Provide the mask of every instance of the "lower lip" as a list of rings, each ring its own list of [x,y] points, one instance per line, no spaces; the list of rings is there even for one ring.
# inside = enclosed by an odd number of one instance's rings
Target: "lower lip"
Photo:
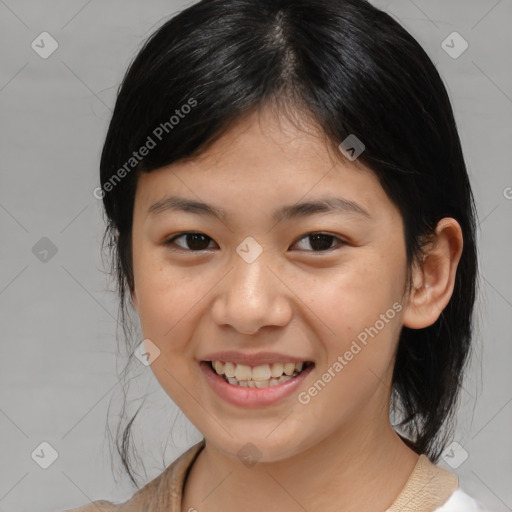
[[[250,388],[229,384],[223,377],[219,375],[211,368],[209,363],[201,361],[200,367],[207,381],[213,390],[223,399],[227,402],[237,406],[250,407],[259,407],[273,404],[283,399],[293,393],[309,374],[315,366],[311,365],[302,371],[298,376],[278,385],[264,388]]]

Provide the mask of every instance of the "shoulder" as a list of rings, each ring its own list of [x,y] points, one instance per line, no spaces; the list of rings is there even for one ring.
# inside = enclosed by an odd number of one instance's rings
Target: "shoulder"
[[[65,510],[62,512],[124,512],[157,511],[164,510],[167,512],[179,512],[181,507],[181,501],[184,481],[191,465],[199,453],[205,445],[205,439],[191,447],[174,461],[165,471],[136,492],[129,500],[119,504],[116,504],[106,500],[97,500],[78,508]]]
[[[78,507],[79,508],[69,509],[62,512],[115,512],[119,510],[119,506],[111,502],[104,500],[97,500],[99,501],[94,501],[84,506]]]
[[[442,507],[438,508],[435,512],[486,512],[482,505],[473,498],[467,494],[460,488],[454,492],[446,503]]]

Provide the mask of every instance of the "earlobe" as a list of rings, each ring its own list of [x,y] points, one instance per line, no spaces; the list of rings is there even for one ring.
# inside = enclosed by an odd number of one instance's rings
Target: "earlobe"
[[[462,231],[457,221],[452,218],[443,218],[437,225],[433,241],[425,250],[425,254],[421,266],[416,266],[413,271],[413,288],[410,293],[403,319],[403,325],[413,329],[425,328],[435,323],[451,298],[454,287],[457,268],[462,253],[463,243]]]

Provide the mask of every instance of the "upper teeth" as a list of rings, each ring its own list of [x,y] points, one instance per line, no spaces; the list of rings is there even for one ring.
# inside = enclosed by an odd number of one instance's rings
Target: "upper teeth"
[[[284,374],[290,376],[295,372],[300,372],[303,367],[303,362],[297,362],[283,363],[277,362],[270,365],[266,364],[252,367],[247,365],[234,363],[230,362],[212,361],[212,365],[218,375],[224,375],[229,378],[235,378],[239,381],[266,381],[272,377],[276,378],[280,377]]]

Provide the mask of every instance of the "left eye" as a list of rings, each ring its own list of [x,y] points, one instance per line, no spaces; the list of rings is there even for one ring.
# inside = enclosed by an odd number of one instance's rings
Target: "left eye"
[[[207,245],[205,247],[205,240],[212,240],[210,237],[202,233],[192,232],[184,233],[176,236],[167,241],[165,245],[170,245],[174,243],[174,241],[179,239],[185,237],[185,242],[189,244],[193,252],[204,250],[208,248]],[[180,244],[174,244],[177,245],[183,248]]]
[[[195,232],[187,232],[176,236],[167,241],[165,245],[176,245],[190,252],[195,252],[208,249],[208,242],[209,240],[213,242],[213,239],[203,233]],[[301,238],[296,244],[297,244],[304,240],[310,239],[309,245],[313,248],[313,252],[323,252],[333,248],[332,242],[337,240],[341,246],[345,244],[345,242],[336,236],[324,233],[310,233]],[[185,240],[185,244],[188,244],[188,248],[174,242],[182,238]]]
[[[333,248],[332,245],[332,241],[337,240],[339,241],[339,245],[343,245],[346,243],[339,238],[333,235],[321,233],[310,233],[300,239],[298,243],[303,240],[310,239],[310,245],[313,249],[312,253],[313,252],[322,252]]]

